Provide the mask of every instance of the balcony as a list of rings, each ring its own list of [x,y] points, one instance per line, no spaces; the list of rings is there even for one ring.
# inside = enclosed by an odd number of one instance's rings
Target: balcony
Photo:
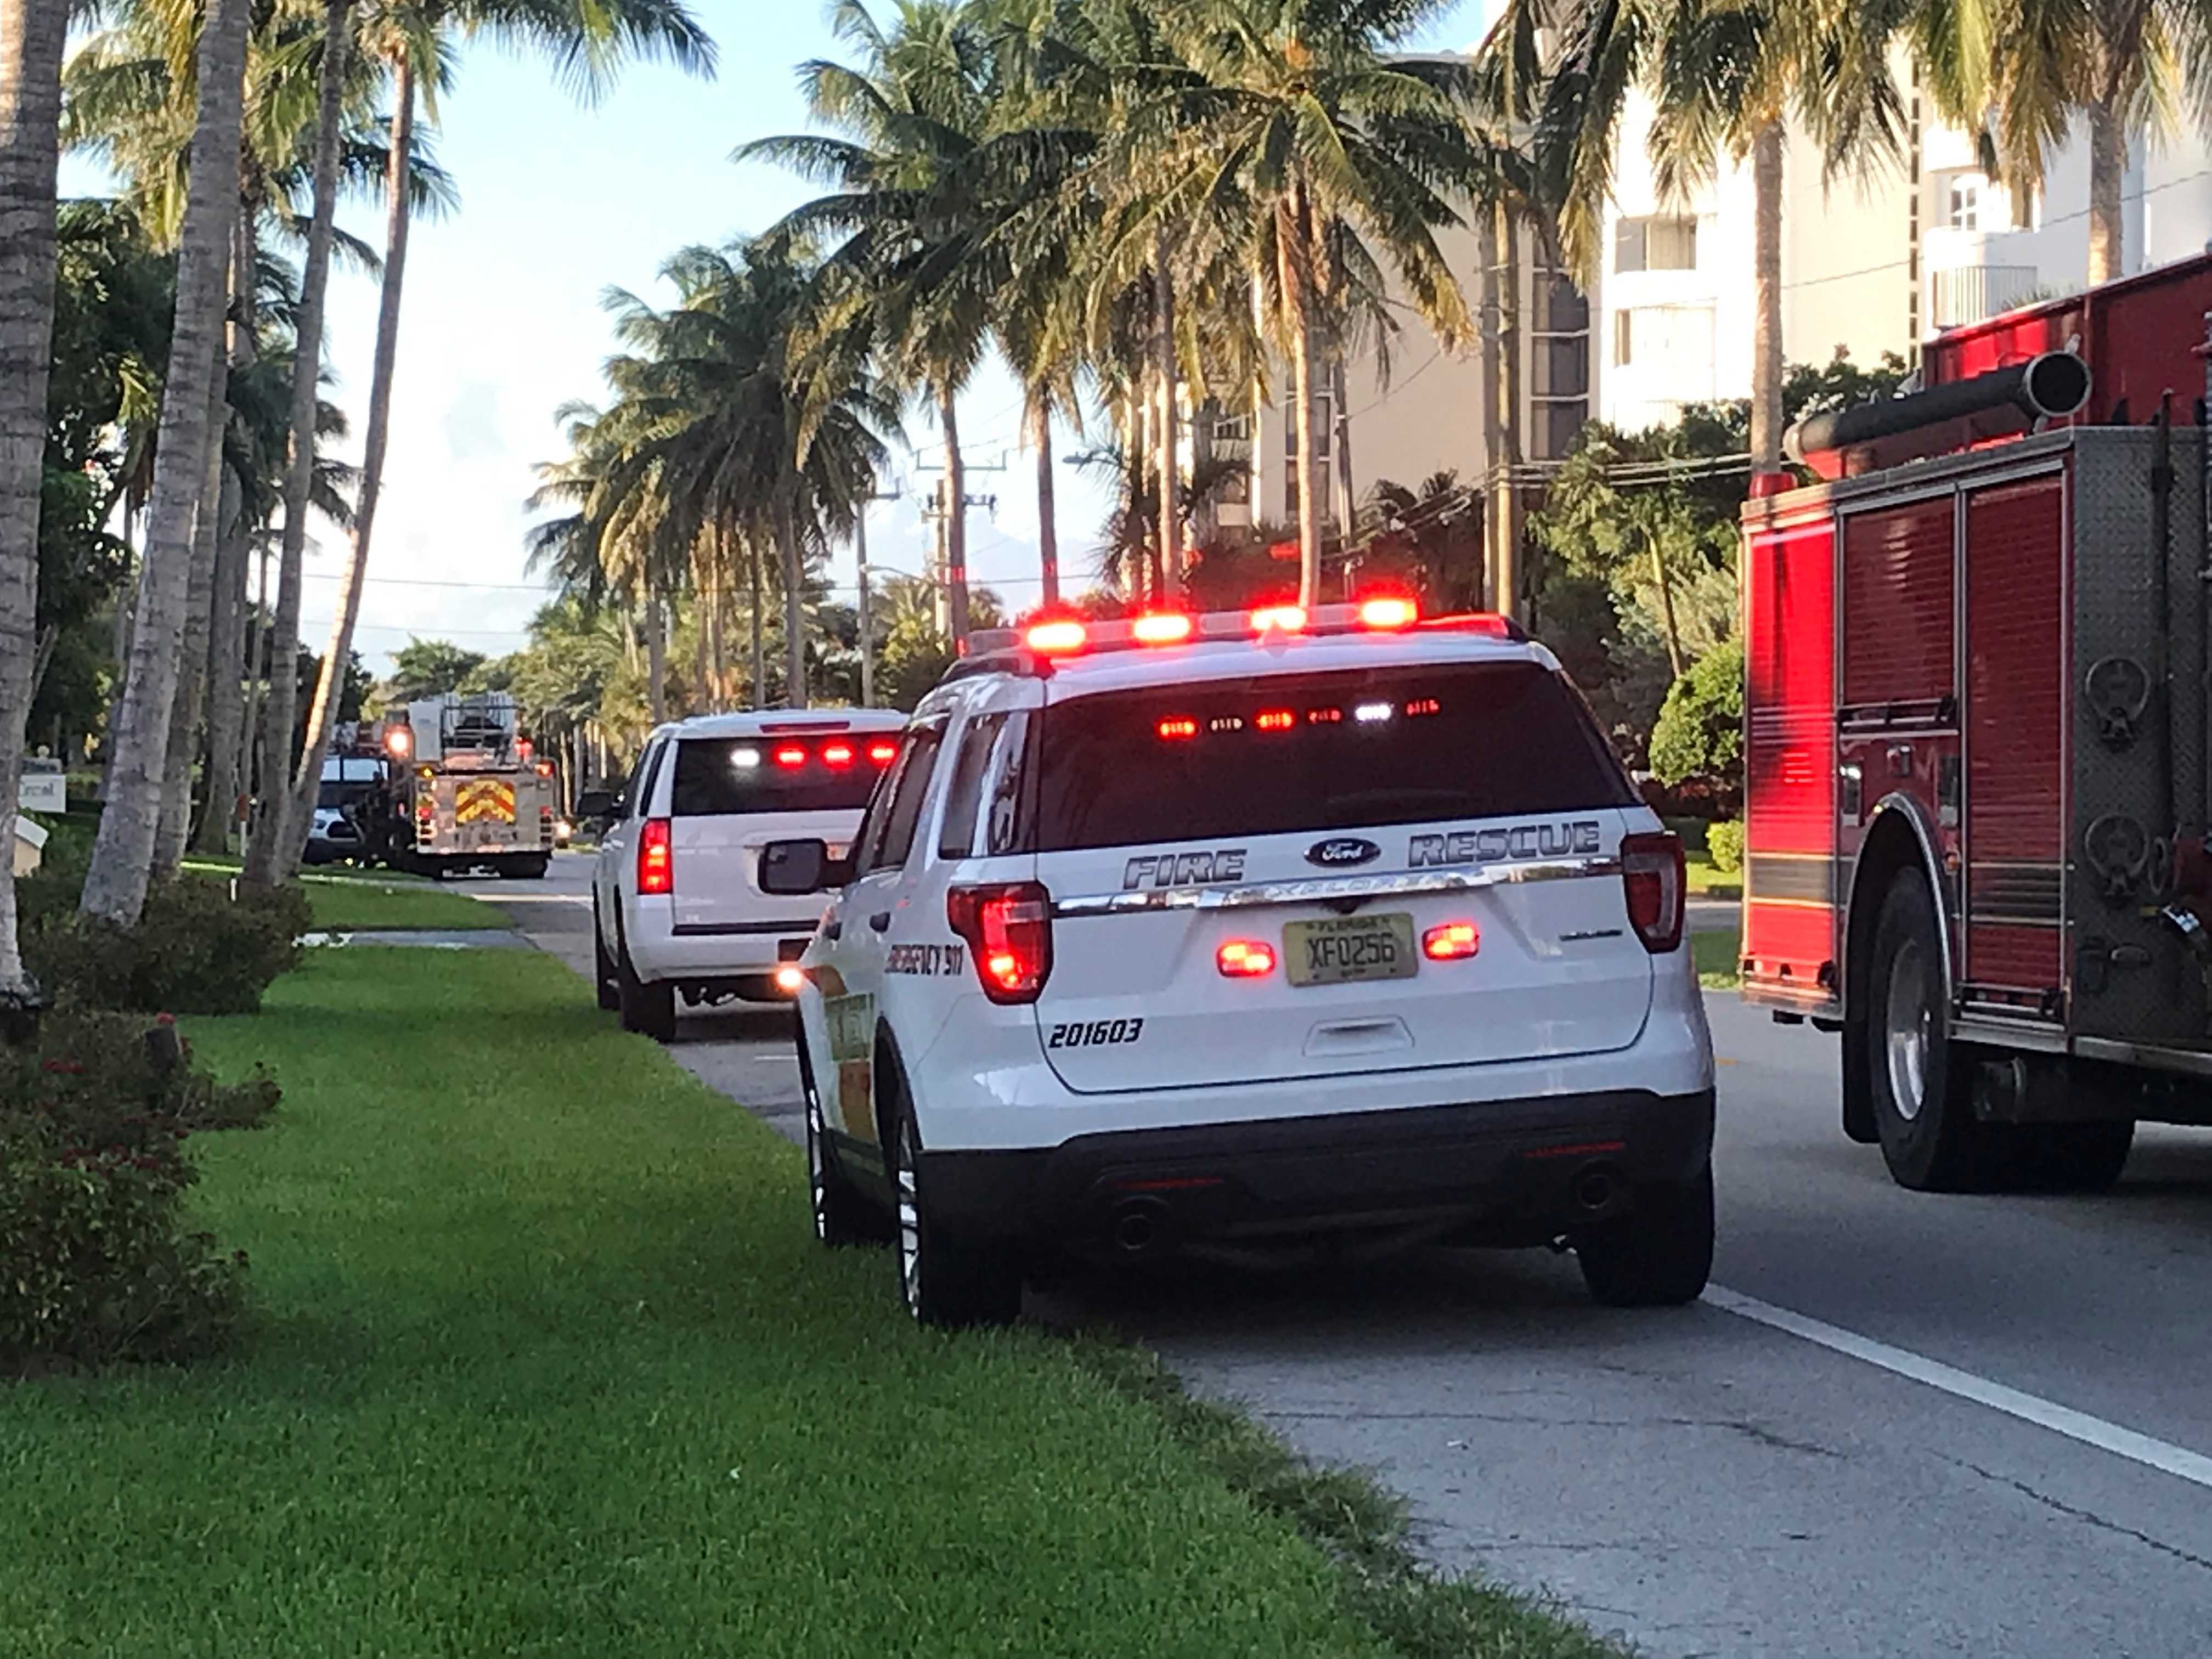
[[[1930,325],[1939,331],[1976,323],[2029,301],[2041,289],[2040,270],[2033,265],[1971,264],[1930,270]]]

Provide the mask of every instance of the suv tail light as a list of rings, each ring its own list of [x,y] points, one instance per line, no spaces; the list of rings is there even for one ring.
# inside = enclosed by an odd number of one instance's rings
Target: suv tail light
[[[665,818],[648,818],[642,823],[637,852],[636,887],[640,896],[672,894],[672,852],[670,820]]]
[[[1051,896],[1044,885],[1032,883],[951,887],[946,898],[947,920],[953,931],[967,943],[985,995],[995,1004],[1008,1005],[1032,1004],[1042,992],[1052,967]]]
[[[1626,906],[1631,922],[1645,949],[1655,955],[1673,952],[1681,943],[1685,921],[1686,898],[1685,854],[1680,837],[1671,833],[1647,833],[1624,836],[1620,851]]]

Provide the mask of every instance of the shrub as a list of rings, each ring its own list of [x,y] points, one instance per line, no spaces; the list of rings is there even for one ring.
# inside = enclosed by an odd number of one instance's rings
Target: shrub
[[[127,929],[76,914],[76,894],[66,883],[41,875],[20,884],[26,963],[59,1006],[87,1008],[218,1014],[256,1012],[269,984],[299,961],[297,938],[311,926],[307,900],[296,886],[266,891],[240,888],[234,899],[227,882],[182,875],[150,890],[138,926]]]
[[[1741,820],[1715,822],[1707,830],[1706,841],[1709,857],[1714,869],[1723,873],[1737,872],[1742,869],[1745,840],[1745,825]]]
[[[1734,791],[1741,788],[1744,659],[1741,639],[1730,639],[1700,658],[1669,690],[1653,732],[1650,750],[1652,770],[1670,786],[1699,775],[1716,777]]]
[[[116,1126],[135,1117],[151,1117],[188,1131],[258,1127],[271,1115],[282,1094],[274,1080],[258,1068],[245,1082],[226,1085],[191,1064],[189,1044],[171,1024],[132,1014],[76,1010],[54,1012],[43,1020],[37,1042],[16,1048],[0,1045],[0,1115],[34,1108],[43,1117],[64,1119],[71,1138],[82,1144],[109,1145]]]

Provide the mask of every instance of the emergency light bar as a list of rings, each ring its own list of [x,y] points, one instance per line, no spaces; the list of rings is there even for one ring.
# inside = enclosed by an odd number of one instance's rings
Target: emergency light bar
[[[1149,612],[1123,620],[1091,621],[1066,617],[1042,620],[1024,627],[977,630],[969,636],[970,658],[996,653],[1024,650],[1038,656],[1056,658],[1103,651],[1164,647],[1206,641],[1434,630],[1473,632],[1504,640],[1526,640],[1527,635],[1512,620],[1496,613],[1462,613],[1422,620],[1411,599],[1388,597],[1307,609],[1293,605],[1267,605],[1255,610],[1207,613]]]

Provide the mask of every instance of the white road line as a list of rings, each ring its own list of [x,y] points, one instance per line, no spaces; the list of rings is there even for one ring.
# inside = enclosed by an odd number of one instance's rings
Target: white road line
[[[2212,1458],[1808,1316],[1712,1285],[1703,1298],[1708,1304],[2111,1453],[2208,1488],[2212,1488]]]

